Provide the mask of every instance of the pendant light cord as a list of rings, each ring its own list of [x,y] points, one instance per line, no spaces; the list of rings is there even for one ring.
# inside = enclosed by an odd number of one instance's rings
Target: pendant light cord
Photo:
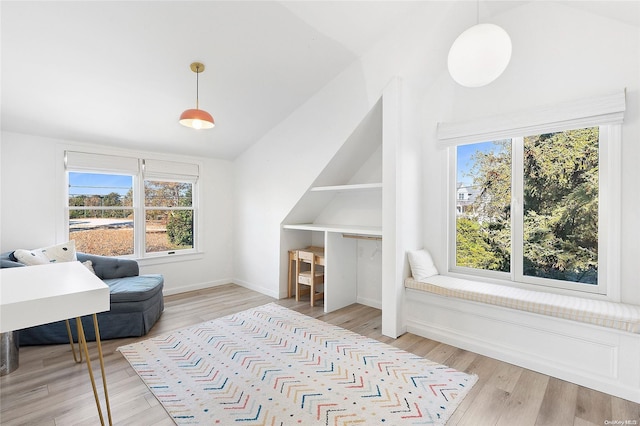
[[[196,102],[196,109],[199,109],[199,75],[200,71],[199,70],[199,66],[196,66],[197,85]]]
[[[477,0],[476,20],[476,24],[479,24],[479,0]]]

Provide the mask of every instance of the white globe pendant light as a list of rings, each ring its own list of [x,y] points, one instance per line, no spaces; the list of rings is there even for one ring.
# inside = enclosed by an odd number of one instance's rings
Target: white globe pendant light
[[[448,67],[451,77],[459,84],[466,87],[479,87],[487,85],[499,77],[507,67],[511,58],[512,48],[511,39],[505,30],[494,24],[485,23],[475,25],[460,34],[451,47],[448,55]]]

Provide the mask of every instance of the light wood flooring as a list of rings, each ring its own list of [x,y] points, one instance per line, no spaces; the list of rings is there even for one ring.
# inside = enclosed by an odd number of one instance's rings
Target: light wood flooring
[[[381,335],[381,314],[379,310],[356,304],[326,315],[320,306],[311,308],[307,302],[284,299],[275,302],[281,305],[463,371],[479,375],[479,381],[454,413],[447,425],[549,425],[602,426],[617,421],[627,425],[640,425],[640,405],[551,377],[411,334],[392,339]],[[20,368],[0,379],[0,425],[97,425],[99,421],[85,365],[78,365],[73,362],[69,344],[20,348]],[[172,425],[172,420],[116,348],[155,335],[161,334],[274,301],[269,297],[233,284],[166,297],[164,314],[149,335],[141,338],[103,341],[107,380],[114,425]],[[99,387],[101,383],[94,343],[89,343]]]

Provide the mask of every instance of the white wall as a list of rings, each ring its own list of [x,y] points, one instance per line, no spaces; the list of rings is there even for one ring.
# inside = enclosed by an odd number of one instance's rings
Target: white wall
[[[56,211],[60,203],[57,199],[61,189],[55,187],[56,165],[54,160],[56,153],[56,142],[41,138],[3,132],[0,143],[1,157],[1,174],[0,203],[2,221],[0,225],[0,250],[3,252],[20,248],[33,248],[46,246],[61,242],[56,239],[56,220],[58,216]]]
[[[293,207],[375,102],[377,98],[370,102],[362,82],[362,75],[356,67],[351,67],[341,78],[335,81],[272,130],[235,161],[236,220],[238,224],[235,234],[235,281],[246,286],[276,297],[280,295],[280,223]],[[319,115],[329,104],[332,109]],[[259,267],[255,266],[259,258]]]
[[[289,212],[366,114],[380,98],[384,89],[393,77],[404,72],[409,64],[413,64],[417,58],[422,65],[430,64],[428,54],[435,44],[434,9],[448,10],[448,4],[427,2],[422,7],[422,13],[416,13],[399,28],[310,99],[286,119],[275,127],[235,161],[236,216],[238,223],[235,234],[235,281],[274,296],[281,294],[286,280],[286,266],[281,265],[280,238],[280,224]],[[260,259],[261,268],[255,268],[255,258]],[[420,58],[418,51],[427,54]],[[415,179],[410,185],[417,186]]]
[[[22,248],[35,248],[51,245],[68,240],[60,231],[63,219],[64,185],[62,147],[83,147],[89,150],[113,150],[109,148],[15,133],[2,132],[0,147],[1,168],[0,173],[0,215],[2,219],[0,226],[0,248],[2,252]],[[191,260],[159,264],[141,262],[141,273],[162,273],[165,278],[165,294],[173,293],[232,282],[233,255],[232,240],[233,224],[232,163],[224,160],[194,158],[202,164],[200,183],[200,212],[203,216],[201,223],[203,230],[202,247],[203,254]],[[144,155],[148,158],[180,159],[174,155],[168,157],[160,153],[141,153],[133,152],[128,155]],[[185,162],[189,157],[182,157]],[[120,150],[123,155],[128,153]]]
[[[505,28],[513,40],[512,63],[497,81],[483,88],[469,89],[456,85],[446,71],[446,56],[453,40],[476,19],[466,2],[429,3],[421,12],[417,11],[399,28],[267,134],[236,161],[235,176],[236,208],[238,225],[235,235],[235,281],[275,296],[281,294],[282,272],[279,244],[281,222],[373,103],[393,76],[402,76],[401,134],[395,143],[396,181],[393,195],[396,199],[396,227],[393,231],[396,271],[407,271],[403,251],[424,245],[432,251],[438,267],[446,272],[446,203],[447,153],[436,148],[435,128],[438,121],[458,121],[608,93],[627,87],[628,106],[623,132],[622,245],[622,301],[640,304],[640,286],[636,286],[639,230],[635,223],[640,214],[640,197],[630,197],[640,179],[638,111],[639,67],[639,28],[573,7],[570,2],[523,2],[490,20]],[[254,267],[256,257],[261,259],[261,268]],[[615,2],[606,2],[606,8],[616,8]],[[395,287],[397,283],[384,282],[384,286]],[[415,222],[415,215],[421,215],[420,223]],[[385,227],[385,238],[390,228]]]
[[[637,286],[640,230],[636,223],[640,217],[640,197],[633,196],[640,178],[640,143],[639,105],[640,85],[640,28],[592,14],[560,3],[542,2],[529,2],[498,17],[494,22],[506,29],[512,38],[513,54],[510,65],[499,79],[484,88],[470,89],[455,85],[445,71],[424,94],[421,108],[426,128],[422,166],[426,183],[423,196],[425,215],[424,244],[432,251],[436,265],[442,270],[446,268],[446,219],[443,206],[446,202],[446,178],[447,152],[436,147],[436,122],[459,122],[474,118],[501,114],[549,104],[582,99],[627,89],[627,108],[623,129],[622,166],[622,205],[619,209],[622,221],[621,298],[623,302],[640,304],[640,286]],[[608,7],[615,7],[615,2],[609,2]]]

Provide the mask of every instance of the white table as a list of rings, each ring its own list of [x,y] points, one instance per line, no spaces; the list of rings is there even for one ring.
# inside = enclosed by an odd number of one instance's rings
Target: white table
[[[282,228],[287,230],[321,232],[324,234],[324,312],[328,313],[357,302],[357,252],[354,238],[377,239],[382,239],[382,228],[373,226],[318,224],[313,223],[309,224],[285,224]]]
[[[84,352],[87,362],[87,366],[101,423],[104,425],[104,421],[93,374],[85,336],[80,317],[91,314],[93,317],[109,423],[112,423],[102,351],[96,313],[110,310],[110,295],[108,286],[79,262],[65,262],[34,266],[0,269],[0,331],[2,333],[76,317],[79,344]]]

